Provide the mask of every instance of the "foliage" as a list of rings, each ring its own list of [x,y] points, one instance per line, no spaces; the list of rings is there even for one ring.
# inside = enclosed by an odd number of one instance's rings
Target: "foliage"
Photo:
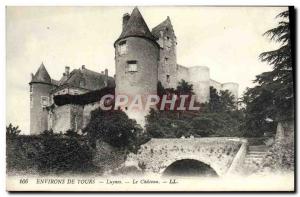
[[[134,120],[128,118],[128,116],[124,112],[120,110],[116,110],[104,111],[99,108],[91,112],[91,119],[89,123],[83,132],[87,133],[88,138],[92,144],[95,144],[96,140],[102,140],[115,147],[126,149],[132,151],[136,150],[137,146],[138,146],[137,141],[137,137],[142,129],[138,126]]]
[[[75,137],[66,137],[62,135],[46,134],[48,135],[42,135],[41,141],[42,145],[42,149],[38,153],[36,158],[37,166],[39,171],[45,173],[57,173],[69,171],[74,172],[82,172],[95,169],[92,163],[92,151],[85,141]]]
[[[74,137],[70,137],[60,134],[54,134],[48,131],[40,135],[36,136],[28,136],[20,135],[13,139],[8,139],[7,144],[7,169],[10,171],[24,171],[34,173],[67,173],[65,172],[77,173],[86,172],[84,173],[95,172],[99,172],[99,169],[92,164],[93,151],[87,144],[85,139]]]
[[[283,171],[287,172],[289,171],[293,172],[294,170],[294,160],[295,156],[294,153],[294,142],[293,137],[285,137],[282,141],[278,142],[277,142],[271,147],[267,153],[267,154],[262,163],[262,169],[264,170],[268,170],[274,172],[279,171]]]
[[[171,138],[188,137],[192,136],[197,137],[220,136],[242,136],[241,127],[244,117],[243,112],[238,110],[234,101],[234,97],[227,91],[221,91],[219,94],[212,86],[210,89],[211,99],[209,103],[205,104],[201,104],[201,107],[199,111],[179,111],[157,110],[151,109],[149,114],[146,118],[147,122],[146,126],[146,130],[152,138]],[[193,87],[186,82],[182,81],[176,89],[190,95]],[[159,91],[164,92],[168,91],[161,86]]]
[[[179,83],[178,81],[178,85],[176,89],[177,93],[181,95],[186,95],[193,94],[193,86],[194,85],[190,84],[184,80],[182,79]]]
[[[212,87],[210,87],[210,97],[209,106],[210,112],[214,112],[212,113],[219,112],[227,112],[231,111],[236,110],[235,98],[234,97],[228,90],[223,91],[222,89],[219,94],[216,89]]]
[[[243,102],[245,105],[246,122],[245,126],[249,133],[255,131],[257,132],[251,135],[257,136],[274,129],[278,121],[292,119],[294,118],[294,99],[293,88],[294,90],[293,81],[293,66],[291,52],[290,28],[288,19],[289,13],[287,10],[277,15],[281,20],[276,27],[267,31],[264,35],[270,38],[270,40],[278,43],[281,45],[278,49],[271,51],[263,52],[259,57],[261,61],[266,62],[272,66],[272,71],[261,73],[263,74],[258,75],[254,81],[257,85],[252,88],[248,88],[244,94],[243,98]]]
[[[18,136],[20,134],[21,130],[20,131],[18,126],[14,126],[10,123],[6,128],[6,137],[9,138],[14,138]]]

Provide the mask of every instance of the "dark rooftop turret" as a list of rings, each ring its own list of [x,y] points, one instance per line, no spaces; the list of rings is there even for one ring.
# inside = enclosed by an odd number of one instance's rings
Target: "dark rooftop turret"
[[[30,84],[33,83],[44,83],[51,84],[51,78],[44,65],[43,62],[42,62],[36,73],[32,77]]]
[[[115,43],[122,39],[129,37],[142,37],[155,41],[155,39],[149,29],[140,12],[137,7],[135,7],[132,12],[129,19],[125,19],[129,21],[123,26],[122,32],[118,39],[115,42]]]

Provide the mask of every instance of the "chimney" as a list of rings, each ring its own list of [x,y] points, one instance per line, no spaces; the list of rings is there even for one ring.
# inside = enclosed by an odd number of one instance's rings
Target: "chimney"
[[[68,76],[70,72],[70,68],[71,67],[67,66],[65,68],[65,75]]]
[[[104,71],[101,71],[101,74],[104,74]]]
[[[108,76],[108,69],[105,69],[105,76]]]
[[[122,29],[123,32],[127,24],[130,17],[129,13],[125,13],[123,16]]]
[[[84,70],[85,69],[85,65],[82,65],[82,70]]]

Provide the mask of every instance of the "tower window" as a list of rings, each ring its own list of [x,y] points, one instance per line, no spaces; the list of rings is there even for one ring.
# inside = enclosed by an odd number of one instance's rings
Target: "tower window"
[[[170,83],[170,75],[166,75],[167,82]]]
[[[31,84],[30,86],[30,92],[34,91],[33,90],[33,88]]]
[[[165,63],[168,63],[168,58],[166,56],[165,61]]]
[[[33,105],[33,97],[31,93],[30,95],[30,106],[32,109]]]
[[[127,53],[127,46],[126,41],[121,41],[123,42],[120,42],[118,47],[118,51],[120,55],[123,55]]]
[[[48,106],[49,104],[49,97],[45,96],[41,96],[41,106],[44,107]]]
[[[129,61],[127,62],[128,64],[128,72],[137,72],[138,71],[137,68],[137,61]]]

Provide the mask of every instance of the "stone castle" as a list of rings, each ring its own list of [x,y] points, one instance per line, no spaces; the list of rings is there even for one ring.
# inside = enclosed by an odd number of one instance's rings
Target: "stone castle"
[[[70,67],[65,67],[65,71],[60,80],[55,80],[51,78],[43,63],[32,77],[30,83],[30,134],[38,134],[45,130],[51,129],[55,132],[65,132],[71,130],[79,131],[87,125],[90,119],[90,112],[100,106],[98,102],[90,103],[82,105],[74,104],[56,105],[53,98],[59,95],[82,95],[94,91],[100,90],[106,87],[111,88],[115,88],[115,95],[124,94],[129,96],[142,95],[157,94],[157,85],[159,80],[165,88],[176,88],[178,82],[183,79],[193,85],[193,89],[197,97],[197,101],[203,103],[208,102],[210,97],[209,87],[212,86],[218,90],[229,90],[237,100],[238,94],[238,84],[230,82],[228,83],[220,83],[210,78],[209,68],[204,66],[198,66],[186,67],[178,64],[176,51],[177,41],[171,21],[169,17],[150,31],[138,8],[134,8],[131,14],[124,14],[121,34],[114,44],[115,52],[115,67],[116,73],[114,77],[108,76],[108,69],[99,73],[88,69],[83,65],[81,68],[70,71]],[[136,119],[139,123],[144,124],[143,119],[148,111],[140,112],[130,111],[130,113],[124,105],[124,111],[132,118]]]

